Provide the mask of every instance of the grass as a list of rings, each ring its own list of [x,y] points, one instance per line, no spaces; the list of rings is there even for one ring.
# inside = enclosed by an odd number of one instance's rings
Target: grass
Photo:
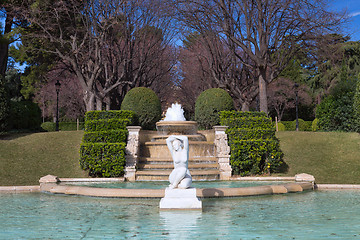
[[[79,151],[81,140],[83,135],[83,131],[66,131],[62,132],[39,133],[25,134],[14,134],[6,136],[0,136],[0,186],[19,185],[37,185],[40,177],[50,174],[62,177],[87,177],[86,173],[80,169],[79,162]],[[328,133],[322,132],[278,132],[277,136],[280,140],[281,148],[285,155],[285,162],[289,165],[288,173],[277,174],[281,176],[293,176],[299,173],[308,173],[314,175],[317,183],[360,184],[360,135],[356,133],[350,133],[332,132]]]
[[[79,164],[79,152],[81,140],[83,135],[82,131],[66,131],[62,132],[36,133],[4,135],[0,137],[0,186],[19,185],[38,185],[40,177],[50,174],[62,177],[85,177],[86,173],[81,170]]]
[[[315,176],[317,183],[359,184],[360,184],[360,135],[357,133],[331,132],[278,132],[277,136],[280,140],[281,149],[282,149],[285,155],[285,162],[290,166],[286,175],[293,176],[299,173],[307,173]]]

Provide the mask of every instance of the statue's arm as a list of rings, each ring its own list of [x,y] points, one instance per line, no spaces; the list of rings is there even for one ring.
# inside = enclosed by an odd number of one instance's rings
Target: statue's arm
[[[173,149],[172,142],[176,139],[175,136],[172,135],[170,136],[166,139],[166,141],[168,148],[172,154]]]
[[[177,138],[181,139],[183,142],[184,147],[187,151],[189,148],[189,144],[188,137],[186,136],[184,136],[180,135],[182,136],[177,136]]]

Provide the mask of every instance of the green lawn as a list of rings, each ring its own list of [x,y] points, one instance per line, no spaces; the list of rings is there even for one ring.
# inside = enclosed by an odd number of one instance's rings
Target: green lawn
[[[0,186],[15,185],[37,185],[39,178],[48,174],[56,175],[60,177],[86,177],[86,173],[79,168],[79,151],[81,140],[83,135],[82,131],[66,131],[62,132],[39,133],[25,134],[15,134],[8,136],[0,136]],[[278,132],[277,136],[280,140],[281,147],[285,155],[285,160],[289,167],[288,172],[279,174],[281,176],[293,176],[298,173],[308,173],[314,175],[317,183],[345,183],[350,184],[355,183],[360,184],[360,135],[356,133],[347,133],[333,132],[329,133],[317,132]]]
[[[360,135],[356,133],[328,132],[278,132],[277,136],[280,140],[281,149],[282,149],[285,155],[285,161],[288,165],[289,169],[286,175],[293,175],[304,172],[315,176],[317,184],[318,183],[360,184]]]
[[[79,162],[79,152],[81,140],[83,135],[83,131],[65,131],[63,132],[37,133],[27,134],[15,134],[0,137],[0,186],[15,185],[37,185],[40,177],[50,174],[62,177],[84,177],[87,175],[80,169]]]

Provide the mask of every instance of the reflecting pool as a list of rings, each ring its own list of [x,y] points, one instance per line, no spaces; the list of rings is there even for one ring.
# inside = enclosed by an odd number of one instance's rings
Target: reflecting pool
[[[76,183],[76,182],[70,183],[72,182],[65,183],[61,183],[67,185],[74,185],[91,187],[112,188],[138,189],[165,189],[169,185],[169,181],[138,181],[134,182],[123,182],[109,183],[100,182],[96,183],[92,182],[87,183],[81,182]],[[290,182],[275,181],[277,182],[271,181],[195,181],[192,183],[192,187],[197,188],[232,188],[249,187],[260,186],[281,184]]]
[[[160,199],[120,199],[57,195],[40,193],[22,194],[0,194],[0,239],[167,239],[294,239],[319,239],[323,238],[344,239],[360,239],[360,191],[343,191],[314,191],[292,194],[235,198],[203,199],[203,211],[159,211],[158,207]]]

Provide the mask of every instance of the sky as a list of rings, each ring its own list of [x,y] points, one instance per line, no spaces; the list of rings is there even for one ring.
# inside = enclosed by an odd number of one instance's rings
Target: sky
[[[344,33],[350,35],[352,41],[360,41],[360,0],[333,0],[330,4],[331,9],[340,11],[346,9],[349,16],[349,18],[350,22],[346,25],[346,29],[344,29]]]

